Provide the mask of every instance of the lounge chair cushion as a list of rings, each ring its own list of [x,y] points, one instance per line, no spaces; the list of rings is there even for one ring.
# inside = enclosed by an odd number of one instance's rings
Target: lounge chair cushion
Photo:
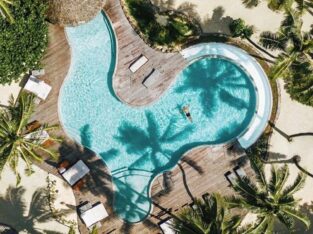
[[[157,70],[153,69],[147,77],[143,80],[142,84],[147,88],[151,87],[154,83],[155,85],[155,83],[160,76],[160,72]]]
[[[130,65],[129,69],[134,73],[141,67],[146,63],[147,63],[148,59],[143,55],[141,55],[135,62]]]
[[[82,160],[80,160],[71,167],[65,171],[62,175],[67,182],[72,186],[73,185],[77,182],[88,173],[89,173],[90,170],[89,169],[86,165]]]
[[[107,217],[108,217],[108,214],[105,208],[102,203],[99,203],[99,204],[84,212],[80,215],[81,219],[83,220],[87,227],[89,227]]]
[[[173,221],[171,217],[170,219],[164,220],[163,222],[159,223],[159,227],[161,228],[163,234],[175,234],[175,232],[171,227]]]
[[[30,76],[25,86],[24,85],[24,89],[35,94],[35,95],[44,100],[46,99],[51,90],[51,86],[50,86],[43,81],[40,80],[33,76]]]

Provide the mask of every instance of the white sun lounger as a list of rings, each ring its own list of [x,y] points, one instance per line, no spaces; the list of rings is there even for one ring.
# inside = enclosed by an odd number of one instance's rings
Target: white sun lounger
[[[25,86],[24,85],[24,89],[35,94],[38,97],[43,100],[45,100],[50,92],[51,90],[51,86],[50,86],[43,81],[42,81],[38,79],[34,76],[31,75],[28,80]]]
[[[159,77],[160,76],[160,72],[157,70],[153,69],[147,77],[143,80],[142,84],[147,88],[151,87],[156,81]]]
[[[225,176],[232,186],[233,185],[237,183],[237,178],[235,174],[229,171],[225,173]]]
[[[29,140],[33,140],[34,139],[38,141],[37,143],[42,144],[47,140],[48,140],[50,136],[49,135],[47,131],[43,130],[42,131],[38,130],[39,131],[32,132],[26,135],[25,136],[24,138]]]
[[[41,76],[45,75],[45,70],[43,69],[39,69],[41,70],[34,70],[30,73],[34,76]]]
[[[160,228],[161,229],[163,234],[175,234],[176,232],[171,228],[173,220],[171,219],[173,218],[168,218],[170,219],[165,220],[158,224]]]
[[[148,59],[143,55],[141,55],[137,60],[130,65],[129,69],[134,73],[141,67],[146,63],[147,63]]]
[[[71,167],[64,172],[63,171],[62,175],[67,182],[72,186],[73,185],[77,182],[88,173],[89,173],[90,170],[82,160],[80,160]]]
[[[238,166],[234,168],[235,173],[239,176],[238,177],[242,178],[241,179],[247,176],[247,175],[243,169],[244,168],[242,168]]]
[[[109,216],[103,204],[101,203],[100,203],[89,209],[81,214],[80,216],[81,218],[88,228],[100,221]]]

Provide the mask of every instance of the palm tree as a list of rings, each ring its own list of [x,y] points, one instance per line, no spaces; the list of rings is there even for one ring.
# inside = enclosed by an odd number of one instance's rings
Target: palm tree
[[[190,234],[194,233],[201,234],[201,233],[206,234],[229,234],[236,233],[237,229],[241,222],[241,217],[237,215],[231,216],[228,209],[227,204],[222,196],[218,194],[213,194],[208,197],[210,198],[203,200],[205,201],[197,200],[196,199],[194,208],[186,208],[181,211],[177,214],[178,219],[174,219],[173,226],[172,228],[179,233],[184,234]]]
[[[26,162],[28,174],[32,172],[31,165],[33,160],[38,162],[42,162],[42,158],[37,151],[41,151],[56,159],[58,154],[52,150],[47,149],[41,144],[42,142],[41,138],[43,131],[48,132],[57,128],[57,126],[52,126],[44,125],[41,127],[34,130],[28,130],[27,125],[34,110],[34,95],[25,93],[21,93],[15,104],[12,97],[8,107],[0,110],[0,174],[4,166],[7,162],[17,176],[17,185],[20,181],[20,176],[17,170],[18,161],[20,157]],[[60,138],[57,138],[50,136],[49,139],[55,141],[60,141]]]
[[[277,50],[281,52],[278,57],[275,64],[272,69],[270,75],[271,78],[275,79],[280,77],[285,78],[287,91],[291,94],[291,97],[305,104],[313,105],[312,90],[313,85],[312,81],[313,77],[312,75],[313,69],[313,32],[305,32],[301,31],[303,22],[302,22],[300,13],[295,10],[290,10],[286,12],[286,16],[282,23],[279,31],[275,33],[269,32],[263,32],[261,35],[260,42],[265,48]]]
[[[9,5],[13,5],[13,2],[10,0],[0,0],[0,14],[3,18],[8,20],[8,22],[13,23],[14,21],[14,19],[10,11],[9,6]]]
[[[254,182],[248,176],[238,180],[234,187],[239,196],[234,196],[230,198],[227,198],[230,207],[237,207],[246,209],[255,214],[257,214],[258,218],[255,224],[248,228],[247,233],[273,233],[274,223],[276,220],[285,225],[288,229],[292,231],[295,225],[295,221],[301,221],[308,229],[310,225],[310,221],[307,216],[299,212],[298,205],[299,200],[294,198],[294,194],[302,188],[305,182],[306,177],[304,173],[300,172],[293,183],[286,187],[286,182],[289,176],[289,170],[287,164],[277,169],[272,165],[270,180],[266,180],[262,163],[255,156],[250,158],[251,165],[255,172],[256,177]]]
[[[254,27],[246,24],[244,20],[240,18],[233,20],[229,25],[229,27],[232,37],[239,37],[243,39],[245,39],[250,43],[256,48],[266,54],[272,58],[276,59],[277,57],[268,52],[268,51],[260,46],[251,39],[252,34],[253,36],[254,31]],[[272,60],[266,60],[269,62],[274,63]]]
[[[296,5],[296,9],[302,14],[306,12],[308,12],[313,15],[313,5],[312,1],[308,0],[266,0],[270,9],[274,11],[281,11],[290,9],[294,4]],[[258,4],[262,1],[260,0],[242,0],[242,3],[248,8],[252,8],[258,6]]]

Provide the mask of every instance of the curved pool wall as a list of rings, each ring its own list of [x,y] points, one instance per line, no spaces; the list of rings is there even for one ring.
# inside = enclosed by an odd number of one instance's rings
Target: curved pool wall
[[[172,169],[184,153],[193,148],[202,145],[216,145],[231,141],[246,130],[253,118],[256,105],[256,96],[254,86],[246,72],[234,63],[229,60],[218,58],[210,58],[202,59],[190,64],[180,73],[175,82],[161,98],[153,105],[143,108],[132,108],[119,101],[115,96],[112,86],[112,79],[116,57],[116,44],[113,31],[109,22],[105,15],[99,14],[92,21],[74,28],[65,28],[72,55],[69,72],[60,92],[59,105],[60,120],[67,134],[82,145],[92,150],[101,157],[111,172],[114,192],[114,211],[125,221],[134,223],[141,221],[148,216],[152,208],[150,196],[150,186],[154,178],[161,173]],[[191,109],[193,123],[189,122],[181,111],[182,107],[187,104]],[[106,177],[100,173],[99,177]]]
[[[271,116],[272,106],[272,100],[273,100],[271,88],[268,78],[266,74],[258,62],[246,52],[240,48],[222,43],[201,43],[196,45],[192,46],[181,51],[182,56],[190,62],[201,57],[209,55],[212,56],[222,56],[232,60],[244,69],[252,78],[254,83],[257,90],[257,96],[258,104],[256,110],[255,115],[249,127],[246,132],[242,135],[238,137],[238,141],[243,148],[247,148],[254,144],[261,135],[265,129]]]

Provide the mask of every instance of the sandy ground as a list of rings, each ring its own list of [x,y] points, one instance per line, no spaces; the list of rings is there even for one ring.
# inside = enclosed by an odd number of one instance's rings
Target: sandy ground
[[[65,218],[68,220],[73,220],[77,223],[77,217],[75,199],[74,195],[71,188],[61,179],[44,171],[37,166],[33,166],[35,173],[30,176],[24,175],[25,163],[22,159],[21,161],[20,159],[18,169],[21,173],[22,179],[20,185],[22,187],[26,190],[23,196],[23,199],[26,205],[25,209],[24,216],[26,216],[30,213],[34,216],[36,216],[36,209],[32,212],[30,212],[30,207],[31,200],[34,193],[37,189],[42,188],[46,188],[47,186],[46,178],[49,174],[50,180],[56,180],[56,188],[59,192],[58,198],[55,203],[55,208],[60,209],[73,209]],[[20,210],[18,204],[13,204],[14,207],[16,207],[15,212],[11,210],[7,216],[2,215],[9,211],[6,210],[8,209],[5,205],[6,201],[2,200],[5,195],[9,186],[15,187],[16,180],[15,176],[7,165],[2,172],[0,191],[0,203],[5,203],[0,206],[0,223],[2,222],[12,226],[18,230],[20,228],[16,227],[16,223],[24,223],[27,228],[28,224],[23,221],[18,222],[17,218],[22,216],[18,213]],[[44,230],[49,230],[54,232],[52,233],[62,233],[60,234],[68,233],[68,227],[64,226],[53,219],[43,223],[37,222],[34,228],[41,233]],[[22,231],[18,233],[28,233],[24,230]]]
[[[313,173],[313,108],[301,104],[292,100],[283,88],[283,81],[280,79],[279,84],[281,91],[280,110],[278,118],[275,126],[289,135],[300,133],[311,133],[312,135],[302,136],[293,138],[293,142],[289,142],[276,131],[274,131],[270,141],[270,146],[269,150],[271,153],[271,159],[273,160],[278,157],[281,160],[287,160],[291,158],[295,155],[301,156],[301,160],[300,165],[305,168],[308,172]],[[295,197],[301,199],[302,208],[304,212],[308,214],[313,225],[313,178],[308,176],[304,188],[295,194]],[[297,167],[291,163],[289,164],[290,176],[287,183],[292,183],[297,175],[299,171]],[[301,228],[296,233],[313,233],[313,227],[307,232],[306,232]],[[266,166],[267,176],[270,171],[270,166]]]
[[[275,126],[287,134],[290,135],[298,133],[312,133],[310,135],[293,138],[293,142],[288,142],[285,138],[276,131],[274,131],[270,140],[270,146],[269,150],[271,153],[270,160],[286,160],[290,159],[295,155],[301,156],[301,160],[300,165],[305,168],[308,172],[313,173],[313,108],[301,104],[292,100],[283,88],[284,84],[282,80],[279,80],[279,86],[281,90],[280,110]],[[304,188],[295,194],[296,198],[301,199],[300,204],[301,210],[309,216],[312,224],[313,224],[313,178],[308,176]],[[300,170],[292,163],[288,163],[290,174],[288,181],[286,183],[287,185],[293,183]],[[298,223],[296,224],[296,234],[309,234],[313,233],[313,226],[307,231],[305,231],[304,226]],[[256,216],[249,213],[244,219],[243,224],[247,224],[256,220]],[[277,224],[275,230],[279,233],[288,233],[282,224]],[[271,165],[267,164],[265,167],[265,172],[268,179],[270,174]],[[272,164],[278,167],[282,166],[284,164]]]
[[[15,100],[21,89],[18,82],[17,83],[13,83],[10,85],[0,85],[0,105],[4,105],[7,106],[8,104],[9,99],[12,94]]]
[[[204,32],[216,32],[230,34],[228,26],[233,19],[242,18],[248,25],[253,25],[255,29],[255,33],[251,38],[258,42],[259,34],[264,31],[270,31],[274,32],[278,29],[283,18],[283,14],[278,12],[271,11],[267,6],[266,1],[262,1],[257,7],[250,9],[244,7],[241,0],[188,0],[190,1],[182,0],[151,0],[157,5],[164,9],[174,8],[175,9],[180,9],[186,13],[189,12],[195,17],[199,18]],[[308,31],[313,21],[313,16],[306,14],[303,18],[304,21],[303,30]]]

